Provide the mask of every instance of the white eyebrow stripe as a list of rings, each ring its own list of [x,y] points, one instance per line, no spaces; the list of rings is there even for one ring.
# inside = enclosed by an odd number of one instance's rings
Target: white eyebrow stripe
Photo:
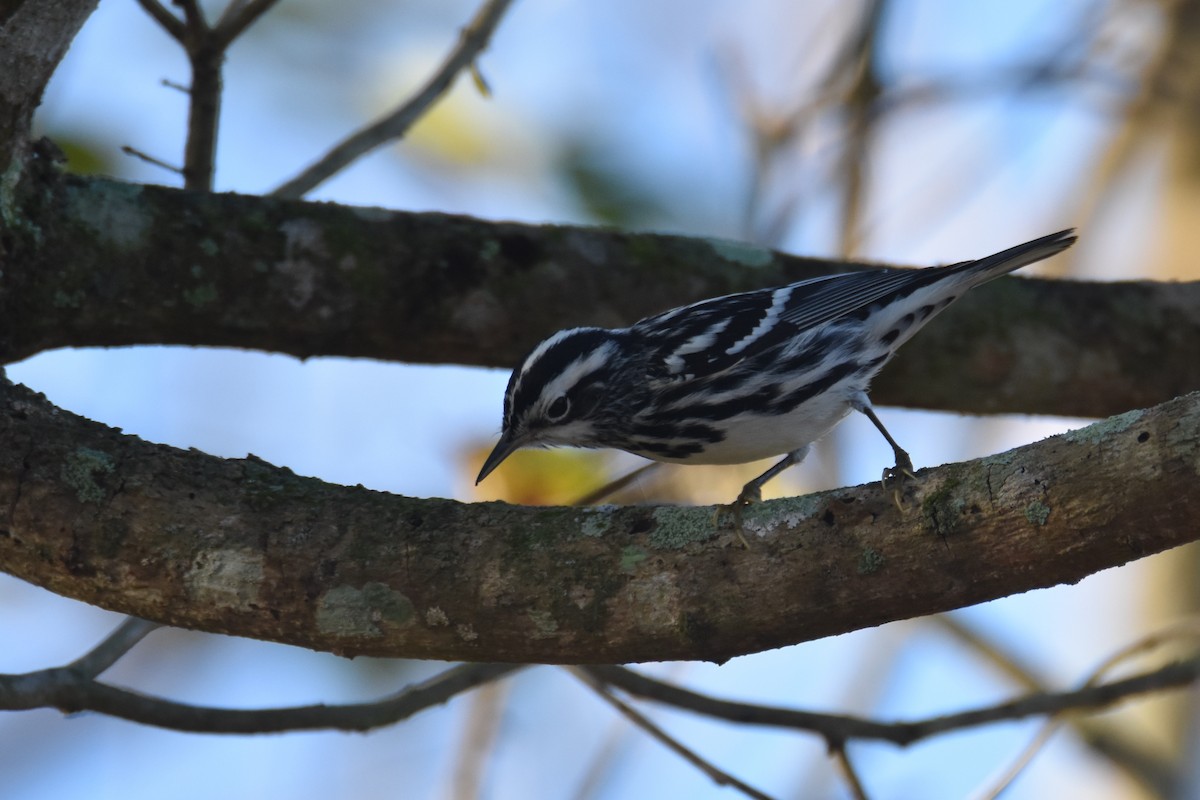
[[[540,343],[526,359],[522,367],[521,374],[523,377],[528,371],[535,364],[553,347],[566,338],[577,334],[581,330],[585,330],[578,328],[560,330]]]
[[[616,349],[616,343],[609,341],[582,357],[576,359],[569,364],[555,378],[546,385],[539,398],[539,402],[548,402],[561,395],[565,394],[584,378],[600,369],[609,361],[611,356]]]

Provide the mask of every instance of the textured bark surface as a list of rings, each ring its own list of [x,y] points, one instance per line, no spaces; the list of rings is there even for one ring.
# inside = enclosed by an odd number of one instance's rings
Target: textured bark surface
[[[340,355],[415,362],[510,367],[537,341],[559,328],[581,325],[621,326],[653,312],[705,297],[824,274],[843,266],[720,241],[572,227],[534,226],[224,194],[216,195],[61,176],[45,169],[23,187],[22,226],[9,231],[4,283],[0,285],[0,364],[56,347],[161,344],[234,346],[307,356]],[[1100,417],[1165,401],[1200,385],[1200,283],[1169,285],[1145,283],[1102,284],[1003,279],[974,291],[925,329],[882,374],[873,396],[878,403],[972,412],[1018,412]]]
[[[322,483],[252,459],[227,461],[144,442],[55,408],[21,387],[0,382],[0,568],[61,594],[161,622],[354,654],[497,661],[604,662],[688,658],[720,659],[1069,581],[1197,538],[1200,398],[1190,395],[989,459],[925,471],[900,513],[880,487],[868,486],[767,503],[746,513],[747,551],[708,508],[527,508],[413,499]],[[31,1],[0,7],[0,364],[56,347],[146,344],[225,345],[288,353],[505,366],[553,329],[582,324],[613,326],[694,299],[795,280],[841,267],[727,242],[565,227],[521,225],[232,195],[215,195],[62,176],[48,160],[53,148],[27,148],[28,124],[52,70],[95,2]],[[1062,284],[1004,279],[973,293],[923,333],[882,376],[875,400],[923,407],[1101,416],[1162,401],[1200,385],[1200,286]]]
[[[716,525],[712,507],[536,508],[412,499],[305,479],[257,460],[226,460],[148,443],[60,411],[22,387],[5,383],[0,391],[0,561],[5,570],[71,598],[182,627],[254,637],[344,653],[462,660],[607,663],[667,659],[716,660],[1066,582],[1200,537],[1195,521],[1200,512],[1200,395],[1196,394],[980,461],[923,471],[901,514],[878,485],[763,503],[745,516],[750,549],[741,548],[730,525]]]
[[[8,0],[0,4],[0,204],[5,198],[4,186],[19,172],[34,111],[40,102],[44,89],[75,35],[97,4],[97,0]],[[0,214],[0,219],[6,219],[8,214]]]

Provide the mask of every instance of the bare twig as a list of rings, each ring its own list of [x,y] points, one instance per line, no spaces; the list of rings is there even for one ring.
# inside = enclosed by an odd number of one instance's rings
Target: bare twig
[[[182,8],[184,15],[185,23],[188,29],[189,34],[194,35],[200,31],[205,31],[209,29],[208,23],[201,8],[196,0],[174,0],[174,3]]]
[[[191,68],[190,96],[187,140],[185,146],[183,174],[185,188],[208,191],[213,188],[216,149],[223,88],[222,70],[225,50],[216,43],[210,29],[191,28],[185,45]]]
[[[175,16],[156,0],[137,0],[138,4],[157,22],[162,26],[167,33],[178,41],[183,42],[187,34],[187,27],[179,18]]]
[[[855,800],[869,800],[864,786],[850,760],[844,743],[832,748],[831,754],[834,758],[845,781]]]
[[[844,100],[845,140],[837,162],[842,179],[840,252],[844,256],[858,251],[862,238],[862,219],[866,206],[873,146],[878,120],[872,110],[885,89],[878,78],[879,41],[887,4],[885,0],[871,0],[863,10],[859,26],[849,43],[845,57],[848,63],[857,63],[856,79]]]
[[[223,89],[223,65],[225,53],[232,41],[275,4],[276,0],[251,0],[247,2],[233,2],[226,9],[216,27],[210,27],[197,0],[177,0],[185,15],[182,21],[156,0],[137,0],[143,9],[183,46],[189,61],[191,73],[188,131],[182,172],[185,189],[212,190],[214,180],[216,147]],[[153,163],[163,164],[148,158]]]
[[[1157,797],[1169,797],[1175,795],[1179,777],[1170,759],[1126,732],[1122,727],[1096,719],[1072,716],[1066,720],[1083,742],[1123,771],[1131,778],[1147,788]],[[1023,663],[1014,655],[954,614],[940,614],[928,619],[969,647],[1016,684],[1031,692],[1046,692],[1046,682],[1031,665]]]
[[[69,667],[53,669],[18,675],[0,675],[0,710],[20,710],[53,707],[65,712],[92,711],[135,722],[174,730],[201,733],[245,734],[324,729],[364,731],[393,724],[469,690],[521,669],[522,665],[500,664],[467,664],[451,668],[429,679],[374,702],[340,705],[323,705],[237,710],[196,706],[148,696],[85,678]]]
[[[126,154],[139,159],[145,162],[177,174],[182,174],[182,169],[130,146],[126,145],[120,149]]]
[[[650,462],[582,496],[569,505],[576,506],[587,506],[596,504],[625,488],[652,470],[660,465],[656,462]]]
[[[276,4],[279,0],[236,0],[228,5],[214,27],[215,39],[223,46],[227,46],[259,18]]]
[[[624,667],[596,666],[587,668],[597,679],[637,696],[733,722],[804,730],[823,736],[832,748],[850,739],[867,739],[891,742],[903,746],[940,734],[991,723],[1076,710],[1097,710],[1140,694],[1188,686],[1200,678],[1200,658],[1191,658],[1125,679],[1058,693],[1035,693],[1010,701],[967,711],[911,722],[881,722],[853,716],[826,714],[721,700],[659,681]]]
[[[461,740],[451,783],[450,796],[456,800],[474,800],[482,796],[486,766],[490,755],[494,750],[507,695],[508,684],[494,681],[481,687],[472,697],[470,710],[461,731]]]
[[[567,670],[592,689],[603,699],[636,725],[703,772],[717,784],[723,786],[732,786],[748,796],[761,800],[770,800],[770,797],[717,767],[672,737],[650,720],[628,704],[622,701],[611,692],[605,682],[594,675],[592,668],[566,667]]]
[[[144,637],[161,626],[157,623],[151,622],[133,617],[127,617],[111,634],[88,653],[71,663],[68,668],[90,679],[96,678],[139,643]]]
[[[603,741],[593,754],[581,780],[572,797],[573,800],[591,800],[601,794],[605,779],[613,773],[627,744],[632,728],[623,719],[614,719]]]
[[[1122,648],[1103,661],[1092,673],[1084,683],[1085,688],[1095,687],[1103,677],[1121,664],[1142,655],[1165,646],[1184,642],[1192,647],[1200,637],[1200,619],[1188,619],[1149,634]],[[1070,721],[1070,715],[1075,709],[1068,708],[1057,712],[1044,722],[1032,740],[1013,761],[989,787],[977,795],[982,800],[993,800],[1001,795],[1008,787],[1027,767],[1049,741],[1057,730]]]
[[[486,48],[497,25],[510,4],[512,0],[488,0],[480,8],[473,19],[461,32],[458,42],[441,66],[420,90],[391,114],[350,136],[305,170],[273,191],[272,196],[287,198],[299,198],[360,157],[390,140],[402,137],[430,106],[449,90],[460,72],[472,65],[480,53]]]

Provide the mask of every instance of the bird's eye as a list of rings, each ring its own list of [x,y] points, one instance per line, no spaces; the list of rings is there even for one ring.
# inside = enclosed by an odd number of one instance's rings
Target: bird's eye
[[[546,412],[547,417],[552,421],[557,422],[566,416],[570,408],[570,402],[566,396],[560,396],[551,403]]]

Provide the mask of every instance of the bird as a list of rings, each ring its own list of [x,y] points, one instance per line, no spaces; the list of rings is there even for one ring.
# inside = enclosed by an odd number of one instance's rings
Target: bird
[[[501,435],[478,473],[477,485],[515,451],[525,447],[567,446],[620,449],[658,462],[718,465],[740,464],[778,456],[783,458],[745,485],[733,505],[739,508],[761,500],[763,485],[805,457],[811,446],[853,410],[865,414],[890,445],[897,463],[882,472],[885,484],[914,477],[912,460],[882,424],[868,398],[869,383],[901,345],[968,290],[1065,250],[1077,241],[1074,229],[1066,229],[975,260],[918,269],[874,268],[823,276],[784,285],[711,298],[649,316],[625,328],[576,327],[558,331],[535,346],[512,372],[504,396]]]

